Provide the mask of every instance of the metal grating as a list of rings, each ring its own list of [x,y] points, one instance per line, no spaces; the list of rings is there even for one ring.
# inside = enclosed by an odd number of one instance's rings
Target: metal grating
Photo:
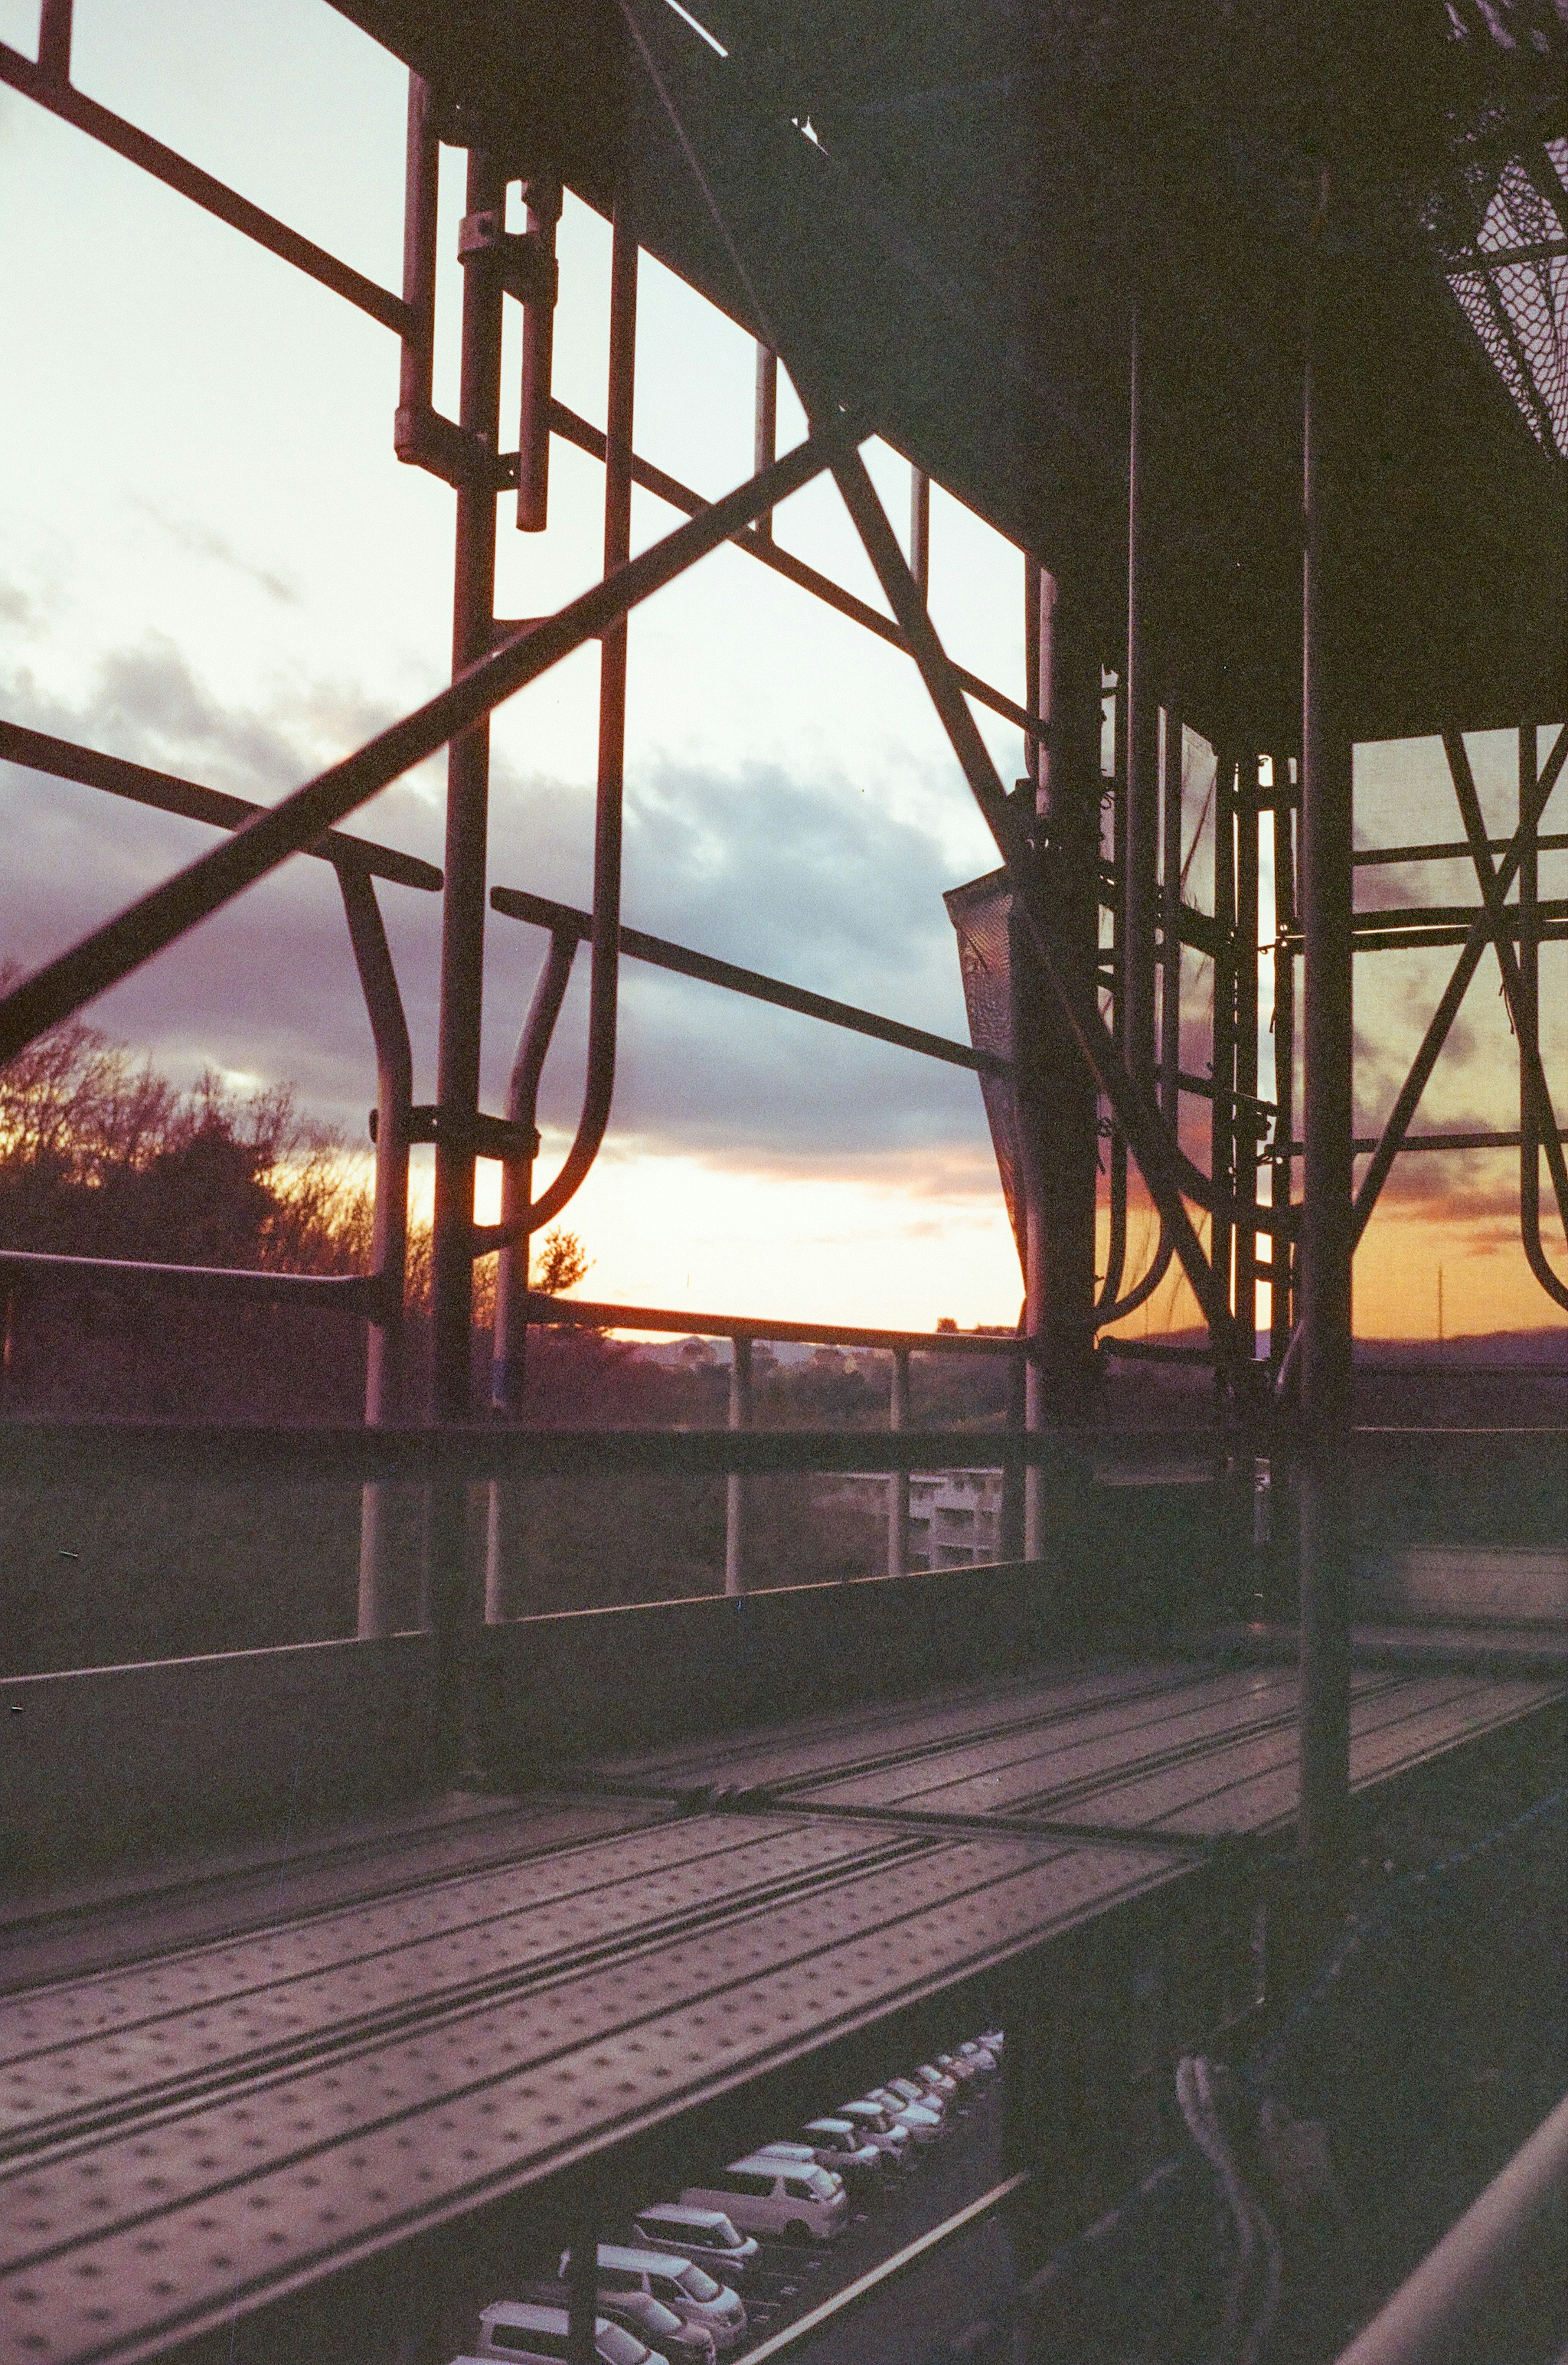
[[[792,1750],[784,1734],[712,1746],[705,1760],[688,1751],[666,1772],[653,1758],[639,1762],[644,1782],[766,1784],[770,1797],[800,1805],[913,1815],[1002,1815],[1190,1839],[1272,1833],[1296,1812],[1299,1687],[1295,1668],[1259,1667],[1208,1671],[1187,1667],[1132,1669],[1014,1692],[1002,1718],[993,1700],[971,1698],[898,1721],[843,1719],[836,1735],[816,1737]],[[1561,1683],[1479,1675],[1361,1669],[1352,1676],[1351,1784],[1365,1789],[1565,1696]]]
[[[999,1835],[947,1841],[775,1816],[698,1817],[527,1866],[186,1953],[157,1967],[65,1983],[13,2001],[6,2014],[14,2153],[0,2179],[0,2353],[28,2359],[129,2360],[495,2195],[1188,1872],[1154,1853]]]

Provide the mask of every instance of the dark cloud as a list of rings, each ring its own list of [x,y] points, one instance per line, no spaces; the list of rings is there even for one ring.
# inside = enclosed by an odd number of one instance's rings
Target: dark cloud
[[[932,837],[875,807],[841,779],[804,783],[766,765],[727,773],[662,764],[631,783],[626,802],[625,913],[629,923],[940,1032],[965,1035],[954,939],[940,898],[951,880]],[[628,961],[614,1126],[653,1147],[762,1165],[935,1158],[952,1171],[986,1175],[979,1086],[972,1075]],[[230,1071],[295,1081],[305,1106],[359,1138],[374,1084],[369,1039],[331,870],[306,858],[264,881],[113,992],[87,1014],[183,1079],[208,1059]],[[231,790],[270,801],[390,718],[355,693],[317,684],[296,687],[262,712],[222,709],[169,641],[154,635],[107,658],[85,696],[73,705],[20,675],[0,688],[5,711],[19,721]],[[0,794],[14,853],[0,902],[4,951],[30,970],[210,844],[209,832],[78,787],[0,766]],[[592,794],[583,787],[524,776],[497,755],[490,876],[586,906],[591,893]],[[421,1097],[432,1096],[439,965],[439,899],[387,885],[380,890],[404,986]],[[502,1107],[514,1043],[544,947],[541,932],[491,916],[484,1070],[485,1104]],[[584,948],[546,1079],[543,1116],[570,1126],[581,1097],[588,957]],[[439,811],[416,783],[391,789],[349,825],[441,861]]]

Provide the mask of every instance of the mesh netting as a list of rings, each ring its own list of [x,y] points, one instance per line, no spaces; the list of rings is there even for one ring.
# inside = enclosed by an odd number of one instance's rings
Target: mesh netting
[[[971,1039],[975,1048],[1011,1063],[1014,1054],[1009,942],[1012,899],[1004,872],[999,870],[946,892],[943,898],[958,936],[961,973]],[[1018,1188],[1019,1140],[1015,1101],[1012,1084],[1002,1077],[982,1072],[980,1084],[1003,1193],[1022,1265],[1025,1254],[1021,1194]]]
[[[1450,257],[1449,285],[1525,419],[1544,447],[1568,457],[1568,242],[1554,207],[1518,160],[1505,163],[1484,209],[1471,255]],[[1543,149],[1543,161],[1568,191],[1568,140],[1556,140]],[[1517,259],[1487,263],[1489,254]]]

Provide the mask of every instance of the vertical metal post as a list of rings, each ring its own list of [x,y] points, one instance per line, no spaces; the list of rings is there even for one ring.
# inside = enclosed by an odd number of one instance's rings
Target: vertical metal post
[[[1165,712],[1162,756],[1162,813],[1160,1079],[1160,1104],[1173,1128],[1179,1121],[1181,1059],[1182,960],[1181,925],[1183,833],[1184,728],[1181,708],[1172,705]]]
[[[888,1573],[891,1577],[906,1575],[909,1570],[911,1485],[908,1471],[891,1474],[888,1486]],[[911,1357],[908,1349],[894,1350],[892,1359],[889,1422],[890,1433],[899,1434],[910,1426]]]
[[[1132,327],[1129,375],[1126,657],[1124,688],[1126,749],[1125,870],[1120,881],[1123,937],[1121,983],[1126,1007],[1121,1033],[1126,1055],[1134,1072],[1152,1083],[1156,1067],[1155,1012],[1157,880],[1159,846],[1159,706],[1145,646],[1148,564],[1143,382],[1145,359],[1140,324],[1135,312]]]
[[[589,2202],[579,2208],[571,2236],[567,2280],[567,2365],[599,2365],[595,2330],[597,2315],[599,2213]]]
[[[1032,1432],[1075,1423],[1087,1415],[1092,1384],[1098,1098],[1095,1086],[1053,996],[1044,987],[1027,933],[1014,919],[1011,949],[1025,1249],[1025,1428]],[[1063,961],[1092,992],[1097,963],[1100,799],[1100,666],[1092,633],[1054,577],[1041,574],[1039,708],[1044,728],[1035,802],[1036,852],[1043,908]],[[1025,1480],[1025,1556],[1042,1559],[1058,1507],[1049,1503],[1047,1470],[1031,1461]]]
[[[489,729],[487,717],[451,743],[448,760],[437,1088],[438,1111],[432,1235],[431,1416],[437,1422],[465,1419],[470,1414],[475,1159],[473,1124],[478,1103],[487,873]],[[450,1477],[428,1490],[423,1614],[433,1632],[437,1771],[450,1778],[460,1774],[468,1756],[466,1664],[476,1624],[468,1597],[467,1488]],[[459,422],[486,454],[498,450],[502,301],[498,248],[483,244],[465,257],[463,295]],[[498,492],[493,474],[477,472],[457,489],[453,659],[454,677],[487,650],[492,633]],[[476,149],[467,158],[466,209],[469,216],[504,208],[505,175],[493,159]]]
[[[1331,1871],[1346,1844],[1349,1803],[1350,1601],[1344,1498],[1352,1400],[1353,1131],[1352,1126],[1352,748],[1336,705],[1332,676],[1331,539],[1327,453],[1332,436],[1327,364],[1333,336],[1325,320],[1327,268],[1318,260],[1304,380],[1303,722],[1301,884],[1304,971],[1303,1203],[1301,1223],[1301,1620],[1300,1850],[1309,1866]]]
[[[1232,1137],[1238,1220],[1236,1240],[1236,1308],[1245,1350],[1256,1353],[1258,1282],[1258,1090],[1260,842],[1259,760],[1249,753],[1241,764],[1237,801],[1238,856],[1237,875],[1235,1066],[1236,1093]]]
[[[534,291],[523,305],[516,528],[525,532],[543,532],[547,529],[555,284],[555,236],[562,208],[561,184],[550,175],[532,175],[525,185],[527,235],[535,241],[539,263]]]
[[[41,73],[50,84],[62,88],[70,83],[73,0],[42,0],[39,18],[38,61]]]
[[[1004,1562],[1016,1562],[1025,1557],[1025,1477],[1024,1463],[1016,1443],[1025,1431],[1027,1364],[1025,1356],[1013,1352],[1007,1361],[1004,1453],[999,1543],[1000,1558]]]
[[[432,409],[434,312],[437,272],[439,145],[433,125],[430,86],[420,75],[410,74],[408,96],[402,293],[414,322],[401,344],[397,442],[399,449],[417,447],[420,421]]]
[[[930,477],[924,471],[915,467],[912,469],[911,488],[910,570],[918,588],[923,603],[929,604],[930,555]]]
[[[1273,843],[1274,923],[1273,1008],[1275,1126],[1271,1195],[1275,1210],[1290,1206],[1294,1174],[1295,1028],[1295,953],[1289,940],[1296,926],[1294,813],[1285,757],[1277,755],[1274,761]],[[1271,1276],[1271,1358],[1277,1372],[1288,1349],[1293,1325],[1291,1243],[1284,1230],[1277,1227],[1273,1235]]]
[[[1516,1020],[1519,1041],[1520,1212],[1539,1224],[1541,1125],[1536,1096],[1529,1087],[1529,1050],[1539,1046],[1540,977],[1539,825],[1534,795],[1537,779],[1537,728],[1533,722],[1520,725],[1518,735],[1518,814],[1524,843],[1518,871],[1518,947],[1519,1006]]]
[[[725,1595],[736,1597],[748,1588],[747,1550],[747,1479],[739,1473],[731,1473],[726,1483],[726,1530]],[[750,1429],[753,1412],[753,1345],[750,1338],[736,1336],[733,1340],[728,1425],[733,1431]]]
[[[756,345],[754,450],[754,473],[760,474],[777,458],[778,355],[760,341]],[[772,541],[772,511],[767,511],[758,519],[755,530],[759,541]]]
[[[374,883],[366,873],[340,869],[339,881],[375,1049],[377,1072],[372,1269],[383,1280],[384,1309],[368,1327],[364,1416],[367,1426],[381,1426],[397,1419],[401,1409],[412,1060],[406,1018]],[[363,1486],[357,1631],[362,1640],[394,1631],[391,1487],[373,1480]]]
[[[1211,1132],[1211,1168],[1217,1203],[1223,1195],[1226,1212],[1216,1203],[1212,1223],[1211,1255],[1216,1280],[1227,1301],[1234,1306],[1233,1283],[1234,1227],[1227,1207],[1234,1195],[1236,1010],[1236,758],[1233,751],[1223,745],[1216,752],[1215,809],[1214,898],[1216,949],[1214,963]]]
[[[486,896],[489,729],[487,717],[454,740],[449,749],[437,1094],[439,1108],[433,1230],[432,1413],[440,1420],[465,1419],[470,1409],[474,1176],[473,1122],[478,1100]],[[484,244],[467,255],[464,273],[460,424],[490,454],[498,449],[501,312],[499,249]],[[457,490],[453,673],[456,676],[487,651],[492,633],[498,490],[492,475],[476,475]],[[467,214],[500,211],[505,202],[505,177],[492,158],[476,149],[467,159]]]

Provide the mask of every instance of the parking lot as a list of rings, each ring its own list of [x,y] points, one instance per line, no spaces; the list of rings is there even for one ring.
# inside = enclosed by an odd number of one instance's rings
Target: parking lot
[[[864,2365],[880,2359],[918,2365],[993,2305],[1013,2285],[1013,2259],[1002,2211],[989,2210],[927,2249],[920,2247],[924,2237],[997,2189],[1002,2177],[1000,2068],[987,2068],[952,2081],[939,2133],[907,2141],[881,2176],[863,2172],[846,2180],[847,2205],[839,2232],[830,2240],[804,2240],[758,2233],[756,2256],[734,2274],[747,2322],[738,2343],[720,2349],[722,2365],[744,2365],[785,2356],[801,2365]],[[523,2358],[557,2353],[559,2326],[504,2331],[493,2322],[465,2336],[467,2356]],[[556,2260],[543,2260],[514,2293],[486,2292],[474,2312],[503,2296],[527,2302],[566,2298],[566,2285],[554,2278]],[[685,2191],[708,2188],[725,2172],[718,2162],[694,2161]],[[647,2248],[630,2222],[606,2229],[602,2242]],[[861,2294],[856,2288],[890,2262],[897,2268]],[[634,2365],[613,2340],[606,2365]],[[823,2094],[822,2115],[833,2117],[844,2098]],[[640,2365],[662,2354],[646,2333]],[[704,2252],[701,2262],[715,2278],[723,2272],[720,2263]],[[778,2141],[800,2141],[801,2128],[781,2128]],[[676,2252],[675,2243],[661,2239],[658,2248]],[[511,2339],[541,2345],[514,2348]]]

